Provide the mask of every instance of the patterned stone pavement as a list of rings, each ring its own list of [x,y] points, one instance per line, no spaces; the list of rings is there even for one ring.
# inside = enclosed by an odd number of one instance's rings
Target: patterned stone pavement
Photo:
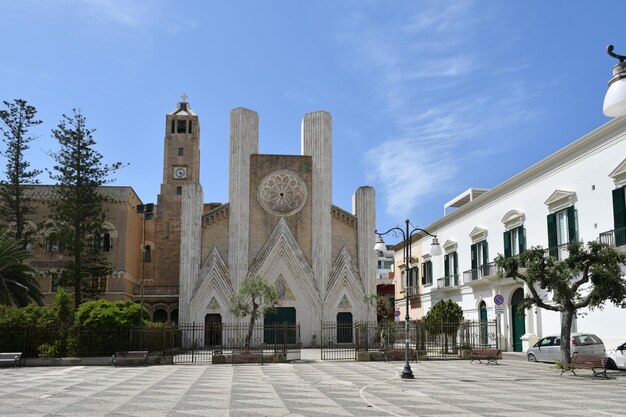
[[[626,373],[614,374],[610,380],[591,379],[591,370],[582,370],[578,376],[562,375],[547,364],[533,364],[521,361],[503,360],[500,366],[479,364],[466,361],[433,361],[411,364],[417,379],[410,381],[400,380],[402,363],[362,362],[327,362],[313,361],[305,363],[253,365],[183,365],[124,368],[96,367],[0,368],[0,416],[120,416],[291,416],[565,416],[626,416]]]

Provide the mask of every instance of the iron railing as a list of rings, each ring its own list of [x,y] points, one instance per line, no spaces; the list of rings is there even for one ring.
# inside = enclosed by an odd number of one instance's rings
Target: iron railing
[[[569,248],[568,250],[569,243],[564,243],[566,244],[562,244],[548,247],[547,251],[548,255],[556,258],[559,260],[564,260],[568,258],[569,256]]]
[[[465,321],[457,323],[427,322],[419,320],[409,322],[409,360],[415,360],[419,357],[430,359],[454,359],[461,358],[463,350],[488,347],[498,348],[498,329],[496,321]],[[321,332],[322,336],[321,360],[355,360],[360,352],[381,352],[386,360],[404,360],[406,335],[405,330],[405,321],[385,323],[348,323],[322,322]],[[340,342],[341,336],[350,334],[350,338]]]
[[[463,283],[466,284],[488,277],[495,276],[497,271],[495,263],[491,262],[476,268],[471,269],[463,272]]]
[[[194,323],[175,326],[144,327],[131,327],[107,330],[78,327],[68,329],[58,328],[0,328],[0,352],[22,352],[24,357],[67,357],[110,356],[119,351],[146,350],[155,355],[172,355],[175,363],[202,362],[210,362],[214,354],[229,355],[250,350],[261,351],[265,354],[285,354],[288,359],[299,359],[301,346],[299,324],[255,324],[248,342],[248,323],[222,324],[207,324]]]
[[[75,327],[69,329],[61,328],[0,328],[0,351],[8,352],[22,352],[24,357],[58,357],[73,356],[78,357],[101,356],[109,356],[119,351],[140,350],[147,350],[154,353],[164,353],[170,350],[172,346],[172,330],[165,327],[132,327],[109,330]]]
[[[607,244],[616,247],[620,247],[626,245],[626,227],[620,227],[613,230],[601,233],[598,238],[599,242]]]
[[[437,285],[439,289],[457,287],[459,284],[459,276],[460,275],[456,274],[454,275],[446,276],[437,279]]]

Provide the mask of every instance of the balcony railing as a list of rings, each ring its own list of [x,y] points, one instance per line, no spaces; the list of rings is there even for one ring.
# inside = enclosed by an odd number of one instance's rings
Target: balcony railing
[[[559,260],[563,260],[568,258],[569,256],[569,252],[568,247],[569,243],[565,243],[567,244],[563,244],[549,247],[547,251],[548,251],[549,256],[555,257]]]
[[[459,284],[459,275],[452,275],[450,276],[446,276],[438,279],[437,282],[438,288],[442,289],[443,288],[453,288],[458,286]]]
[[[607,244],[613,246],[618,247],[626,245],[626,227],[621,227],[605,232],[601,233],[598,238],[599,242]]]
[[[464,271],[463,276],[463,281],[466,285],[471,282],[477,281],[486,277],[495,276],[496,274],[496,264],[492,262],[481,266],[477,268],[471,269],[467,271]]]

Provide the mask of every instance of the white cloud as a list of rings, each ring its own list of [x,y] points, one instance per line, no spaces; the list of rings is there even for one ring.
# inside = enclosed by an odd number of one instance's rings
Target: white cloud
[[[101,20],[108,21],[125,26],[132,27],[137,27],[147,23],[148,12],[150,3],[139,2],[132,0],[80,0],[78,3],[79,7],[78,11],[82,14],[97,20]]]
[[[501,149],[494,133],[535,117],[527,104],[540,88],[536,86],[531,90],[520,76],[521,66],[492,64],[492,50],[476,41],[486,17],[469,1],[447,3],[438,2],[429,9],[424,7],[416,13],[401,13],[385,22],[360,15],[352,17],[339,39],[348,45],[356,56],[355,68],[368,68],[367,87],[377,96],[386,124],[391,126],[382,142],[364,153],[365,163],[384,203],[386,214],[399,218],[409,215],[424,198],[437,197],[443,200],[450,197],[448,190],[456,188],[462,170]],[[464,183],[461,187],[466,188],[473,185]]]

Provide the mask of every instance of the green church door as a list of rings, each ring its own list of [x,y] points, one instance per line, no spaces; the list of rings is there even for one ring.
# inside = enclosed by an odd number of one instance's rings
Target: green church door
[[[525,319],[523,315],[518,312],[519,304],[523,301],[524,297],[523,289],[519,288],[514,293],[511,300],[512,325],[513,339],[513,350],[516,352],[522,352],[522,342],[521,338],[525,333]]]
[[[337,343],[353,343],[353,318],[352,313],[348,312],[341,312],[337,314]]]
[[[266,314],[264,318],[264,342],[267,344],[272,344],[295,343],[296,335],[296,331],[295,327],[296,323],[296,309],[293,307],[279,307],[271,314]]]

